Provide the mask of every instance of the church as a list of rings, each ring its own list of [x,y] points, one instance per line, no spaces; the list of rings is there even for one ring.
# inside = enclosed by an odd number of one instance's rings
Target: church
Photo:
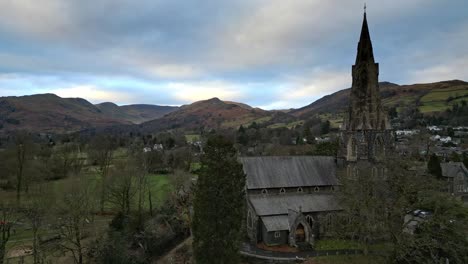
[[[384,174],[385,169],[381,162],[393,149],[394,136],[387,115],[382,106],[378,84],[379,64],[375,62],[365,11],[355,63],[352,67],[352,84],[349,108],[340,132],[340,144],[337,157],[319,156],[278,156],[244,157],[240,158],[244,171],[247,176],[246,191],[247,200],[246,229],[250,242],[254,244],[263,244],[267,246],[288,245],[292,247],[313,246],[315,241],[326,235],[328,226],[333,215],[340,210],[336,195],[339,190],[339,175],[344,174],[347,178],[360,173]]]

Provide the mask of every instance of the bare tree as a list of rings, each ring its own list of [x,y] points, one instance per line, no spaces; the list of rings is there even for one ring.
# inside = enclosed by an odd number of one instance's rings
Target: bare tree
[[[11,234],[11,230],[16,221],[17,212],[16,211],[11,205],[1,202],[0,205],[0,264],[3,264],[6,254],[6,246],[10,238]]]
[[[180,170],[176,170],[170,179],[174,189],[171,197],[176,208],[178,212],[178,215],[181,219],[189,231],[191,231],[191,214],[190,209],[192,205],[193,197],[193,186],[194,186],[192,181],[193,175],[187,172]]]
[[[33,263],[36,264],[44,263],[48,253],[45,246],[41,244],[40,231],[45,230],[47,221],[49,222],[52,215],[52,209],[55,204],[55,196],[49,184],[39,184],[34,186],[27,200],[24,201],[21,210],[22,214],[30,225],[32,233],[33,245]]]
[[[53,164],[52,173],[55,174],[55,178],[64,178],[68,176],[71,172],[75,173],[79,173],[83,164],[83,162],[80,157],[79,148],[77,144],[71,143],[65,143],[62,145],[56,146],[52,158]]]
[[[65,250],[71,253],[76,264],[84,264],[84,258],[88,249],[83,242],[83,240],[87,235],[87,229],[92,223],[93,200],[92,191],[89,184],[81,179],[76,179],[74,183],[69,188],[65,193],[61,200],[61,202],[58,206],[58,210],[60,226],[60,234],[63,242],[59,245]]]
[[[345,238],[357,240],[364,248],[364,252],[367,254],[370,246],[377,241],[385,240],[397,245],[408,223],[404,222],[405,215],[410,211],[418,209],[422,193],[425,191],[437,188],[434,182],[426,176],[411,168],[411,163],[402,161],[397,157],[387,157],[386,161],[380,166],[360,167],[353,169],[350,175],[341,175],[340,180],[341,185],[338,195],[343,211],[338,214],[338,219],[334,223],[335,234]]]
[[[91,160],[97,164],[99,173],[101,177],[101,184],[100,207],[100,211],[103,212],[107,194],[108,173],[112,162],[114,152],[116,148],[115,144],[111,138],[107,136],[97,136],[90,144],[89,155]]]
[[[131,163],[117,163],[114,170],[111,170],[110,175],[110,183],[108,189],[108,201],[112,204],[116,206],[119,210],[121,212],[128,215],[130,213],[132,200],[135,195],[137,191],[136,184],[136,180],[138,173],[137,171]]]
[[[27,192],[29,184],[24,178],[24,173],[26,164],[30,153],[32,149],[32,143],[30,138],[28,134],[24,132],[19,132],[15,136],[15,143],[14,148],[15,152],[16,170],[16,199],[18,204],[20,204],[21,198],[21,192],[24,186]]]

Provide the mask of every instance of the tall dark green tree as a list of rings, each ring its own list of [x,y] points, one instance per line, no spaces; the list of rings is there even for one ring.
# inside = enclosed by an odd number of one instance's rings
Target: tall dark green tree
[[[466,168],[468,168],[468,154],[464,153],[463,152],[462,161]]]
[[[197,184],[195,191],[194,206],[193,229],[194,240],[193,244],[195,259],[198,264],[222,264],[239,263],[239,248],[242,236],[241,229],[245,211],[245,184],[246,178],[241,165],[237,160],[236,151],[231,142],[225,138],[219,135],[213,135],[208,139],[205,149],[205,153],[202,157],[201,162],[201,167]]]
[[[330,124],[329,120],[327,120],[321,124],[321,135],[326,134],[328,134],[330,131],[331,124]]]
[[[428,171],[431,174],[435,176],[440,179],[442,176],[442,170],[440,164],[439,158],[434,154],[433,153],[430,157],[430,158],[427,165]]]
[[[238,130],[237,133],[237,141],[239,144],[246,145],[248,144],[248,139],[249,141],[248,135],[246,133],[245,128],[241,125]]]

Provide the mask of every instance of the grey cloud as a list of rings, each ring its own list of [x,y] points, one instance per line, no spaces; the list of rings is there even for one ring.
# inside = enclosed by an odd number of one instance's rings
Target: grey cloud
[[[88,0],[73,1],[57,0],[43,0],[39,5],[37,0],[0,1],[0,72],[19,73],[33,75],[56,76],[72,83],[92,83],[108,78],[133,78],[159,86],[169,82],[192,84],[217,81],[242,87],[248,102],[257,105],[268,105],[269,101],[280,101],[282,96],[268,91],[280,87],[289,87],[286,91],[327,83],[344,83],[331,80],[318,80],[318,78],[333,78],[326,75],[315,75],[306,69],[327,68],[332,72],[347,72],[353,62],[362,16],[362,1],[260,0],[222,1]],[[460,24],[463,19],[462,15],[455,19],[449,14],[460,11],[462,2],[441,3],[436,1],[383,1],[371,0],[368,4],[368,15],[376,56],[381,64],[381,76],[384,80],[400,82],[410,80],[412,72],[422,71],[429,64],[434,64],[446,59],[428,56],[439,46],[435,42],[439,36],[431,33],[443,25],[454,27]],[[448,38],[441,34],[449,44],[443,45],[447,49],[445,57],[452,57],[467,52],[464,38],[454,35]],[[421,16],[437,14],[448,17],[442,22],[428,20]],[[141,99],[148,97],[151,92],[140,88]],[[330,91],[338,88],[325,85],[316,89]],[[171,102],[178,102],[168,93],[163,97]],[[445,14],[439,14],[441,6],[450,11]],[[291,80],[289,76],[295,76],[306,83]],[[113,89],[119,90],[121,86],[113,85]],[[251,83],[263,83],[266,85],[251,85]],[[417,60],[418,53],[423,59]]]

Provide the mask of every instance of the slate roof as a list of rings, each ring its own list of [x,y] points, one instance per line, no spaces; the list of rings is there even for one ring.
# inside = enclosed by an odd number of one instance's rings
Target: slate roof
[[[267,231],[274,231],[289,230],[290,228],[289,224],[288,215],[281,215],[277,216],[267,216],[261,217],[261,219]]]
[[[263,195],[250,195],[249,200],[255,210],[256,214],[260,216],[283,215],[288,215],[288,209],[296,211],[301,211],[305,213],[314,212],[318,212],[340,210],[336,197],[332,194],[327,193],[319,194],[310,194],[306,193],[300,194],[285,194]]]
[[[278,188],[285,187],[314,186],[337,185],[335,157],[321,156],[264,156],[262,157],[244,157],[240,158],[244,171],[247,176],[247,189]]]
[[[452,178],[456,176],[458,172],[462,171],[465,175],[468,175],[468,170],[464,165],[462,162],[449,162],[447,163],[441,163],[442,174],[443,176]]]

